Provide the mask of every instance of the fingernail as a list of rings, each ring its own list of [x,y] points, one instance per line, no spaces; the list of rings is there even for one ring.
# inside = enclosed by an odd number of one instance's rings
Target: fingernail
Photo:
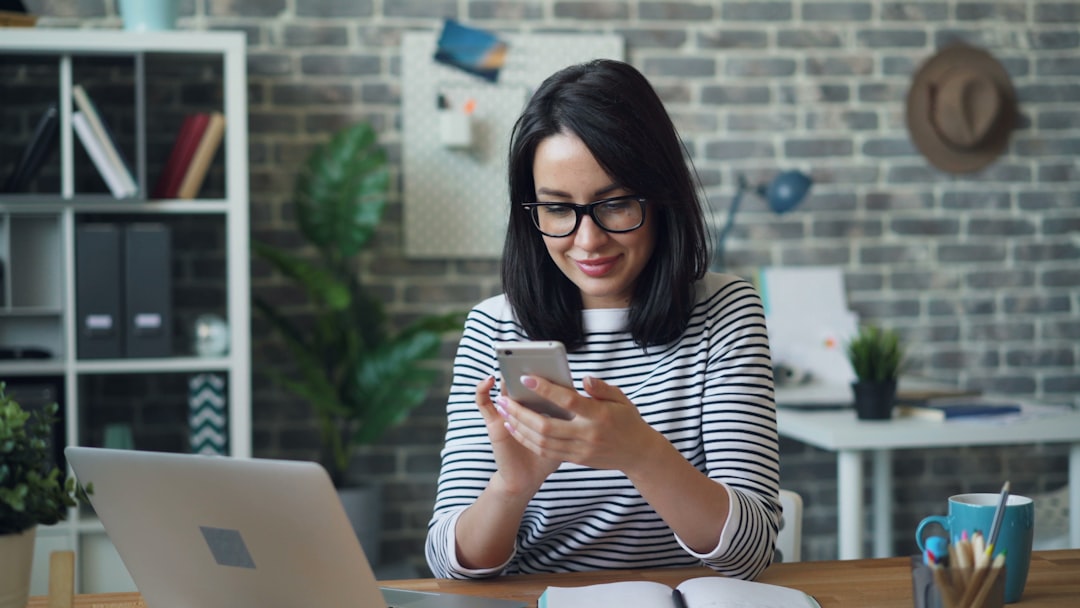
[[[501,395],[496,397],[495,402],[496,406],[505,406],[507,403],[507,399],[505,396]]]
[[[538,386],[538,382],[534,377],[526,375],[520,376],[520,381],[525,388],[534,389]]]
[[[509,416],[507,412],[502,405],[503,404],[496,403],[495,408],[500,415],[505,418],[508,418]]]
[[[509,433],[513,435],[514,434],[514,430],[512,426],[511,426],[509,422],[504,422],[504,427]]]

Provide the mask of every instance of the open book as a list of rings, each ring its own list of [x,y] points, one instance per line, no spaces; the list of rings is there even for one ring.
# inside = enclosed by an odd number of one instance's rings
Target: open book
[[[776,585],[715,576],[706,576],[685,581],[676,588],[682,595],[682,604],[678,603],[673,589],[661,583],[645,581],[632,581],[608,583],[577,587],[549,587],[539,599],[538,608],[680,608],[776,608],[821,608],[815,599],[801,591]]]

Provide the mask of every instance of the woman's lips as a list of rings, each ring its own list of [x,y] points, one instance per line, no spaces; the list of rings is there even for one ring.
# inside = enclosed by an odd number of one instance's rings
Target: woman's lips
[[[574,260],[578,267],[584,274],[590,277],[601,277],[609,273],[615,265],[617,260],[617,256],[603,258],[583,260]]]

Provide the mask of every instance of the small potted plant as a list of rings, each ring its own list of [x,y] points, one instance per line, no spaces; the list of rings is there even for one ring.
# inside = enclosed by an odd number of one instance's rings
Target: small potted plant
[[[0,382],[0,563],[11,565],[0,569],[0,608],[23,607],[27,602],[37,525],[52,525],[66,518],[68,508],[75,505],[75,478],[63,479],[61,472],[49,457],[49,442],[58,407],[56,403],[34,413],[27,412],[11,397],[6,394],[4,384]]]
[[[855,411],[859,419],[878,420],[891,418],[896,394],[897,383],[904,361],[904,348],[899,335],[895,330],[885,329],[872,325],[864,325],[853,339],[846,344],[846,352],[856,377],[856,381],[852,383]]]

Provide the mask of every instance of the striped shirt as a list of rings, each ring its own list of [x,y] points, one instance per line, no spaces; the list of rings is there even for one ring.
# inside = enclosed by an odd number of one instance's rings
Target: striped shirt
[[[771,364],[762,304],[752,285],[738,277],[710,273],[696,286],[697,297],[687,328],[679,339],[667,345],[643,349],[635,345],[626,328],[627,310],[583,310],[586,346],[568,356],[575,387],[583,393],[582,379],[588,374],[619,387],[638,408],[644,420],[663,435],[699,470],[728,489],[731,498],[724,531],[717,546],[707,554],[695,553],[684,544],[620,471],[594,469],[565,462],[546,480],[525,509],[512,557],[500,567],[484,570],[464,569],[456,559],[455,527],[458,516],[478,498],[496,469],[491,445],[474,399],[476,385],[490,375],[497,379],[491,398],[498,396],[501,379],[492,343],[527,339],[504,296],[491,297],[470,311],[454,362],[454,372],[448,405],[448,424],[433,516],[429,524],[425,554],[435,577],[474,578],[490,575],[706,565],[726,576],[754,579],[771,562],[779,518],[779,463]]]

